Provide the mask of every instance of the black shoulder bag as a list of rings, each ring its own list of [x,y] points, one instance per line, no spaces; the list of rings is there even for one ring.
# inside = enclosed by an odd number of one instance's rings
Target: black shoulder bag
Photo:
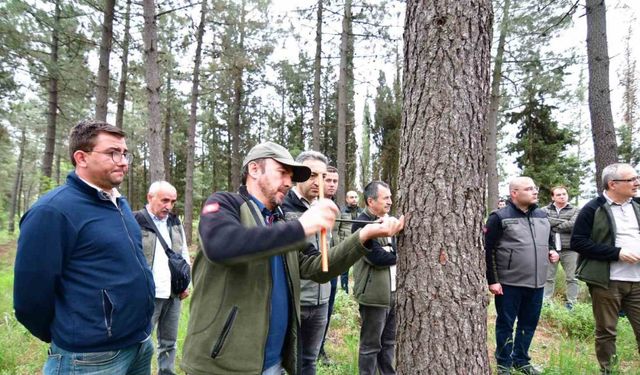
[[[168,259],[168,263],[171,275],[171,290],[172,294],[178,295],[185,291],[188,287],[191,279],[190,272],[190,266],[183,257],[172,250],[168,245],[158,230],[146,209],[142,209],[143,213],[152,230],[154,231],[166,254]]]

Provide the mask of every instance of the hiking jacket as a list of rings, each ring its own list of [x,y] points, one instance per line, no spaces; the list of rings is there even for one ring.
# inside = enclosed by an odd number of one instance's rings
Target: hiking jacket
[[[283,221],[279,208],[280,218],[269,227],[265,227],[263,217],[243,185],[239,194],[224,192],[215,193],[206,200],[199,222],[200,248],[193,265],[193,289],[187,335],[183,349],[182,368],[191,375],[210,374],[260,374],[263,366],[265,346],[269,328],[269,314],[272,283],[269,258],[274,255],[283,254],[291,307],[287,334],[282,352],[282,364],[289,374],[300,374],[301,354],[299,338],[300,316],[300,278],[311,279],[318,282],[326,282],[342,272],[368,251],[360,242],[358,233],[351,236],[338,246],[329,250],[329,272],[322,272],[320,256],[302,253],[307,243],[303,228],[299,221]]]
[[[506,207],[492,212],[487,221],[485,229],[486,276],[489,285],[497,283],[513,286],[535,288],[544,288],[549,260],[549,251],[554,248],[553,237],[550,233],[550,226],[546,213],[532,204],[526,213],[519,209],[509,200]]]
[[[571,239],[571,248],[580,254],[578,260],[578,266],[576,272],[577,278],[589,284],[593,284],[608,289],[610,273],[610,262],[619,260],[620,248],[615,246],[616,231],[614,218],[609,204],[604,196],[600,194],[585,205],[581,210],[576,220]],[[636,197],[631,202],[637,219],[640,226],[640,198]]]
[[[314,281],[301,278],[300,283],[301,293],[300,302],[302,306],[318,306],[328,303],[331,291],[331,285],[329,282],[325,283],[318,283]],[[293,189],[290,189],[287,194],[281,207],[287,221],[297,220],[307,209],[305,205],[296,194]],[[305,254],[314,256],[319,254],[319,233],[307,237],[307,245],[304,250]]]
[[[572,230],[580,210],[568,203],[566,206],[561,209],[559,213],[553,203],[546,206],[541,209],[546,212],[550,223],[552,233],[555,237],[556,232],[560,234],[561,244],[562,248],[557,250],[571,250],[570,243]]]
[[[46,342],[52,341],[64,350],[75,352],[94,352],[118,350],[145,340],[151,333],[151,319],[154,309],[155,288],[152,275],[142,253],[140,230],[124,197],[117,198],[118,207],[103,193],[88,185],[73,172],[68,175],[65,184],[42,196],[21,218],[14,278],[14,306],[16,317],[33,335]]]
[[[354,295],[359,304],[368,306],[391,307],[391,272],[390,267],[396,265],[396,252],[395,241],[389,241],[389,237],[371,239],[364,244],[370,251],[366,256],[357,261],[353,268],[354,282]],[[379,219],[366,208],[356,219],[363,220],[369,221]],[[351,228],[354,232],[366,225],[362,223],[354,223]]]
[[[145,216],[143,211],[146,211],[146,207],[133,213],[136,220],[142,231],[142,247],[144,255],[148,264],[152,270],[156,251],[164,251],[164,249],[157,241],[157,236],[152,224],[149,223]],[[174,213],[169,213],[167,220],[167,228],[168,228],[171,241],[167,245],[176,253],[184,257],[183,251],[185,240],[183,237],[182,225],[178,217]],[[190,263],[190,259],[184,259],[189,263]],[[158,245],[156,249],[156,244]]]

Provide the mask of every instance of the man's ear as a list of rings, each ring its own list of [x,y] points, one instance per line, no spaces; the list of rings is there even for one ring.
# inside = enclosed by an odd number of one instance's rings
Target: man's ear
[[[82,167],[86,167],[87,163],[86,159],[87,155],[84,151],[78,150],[76,150],[73,155],[73,157],[76,163],[76,166]]]
[[[253,161],[250,161],[248,165],[248,173],[252,178],[256,179],[259,177],[260,171],[260,167],[257,162]]]

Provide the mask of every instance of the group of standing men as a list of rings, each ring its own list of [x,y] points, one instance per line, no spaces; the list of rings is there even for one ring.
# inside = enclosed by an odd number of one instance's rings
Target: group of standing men
[[[624,311],[632,326],[640,350],[640,199],[637,195],[640,180],[634,168],[629,164],[617,163],[607,166],[602,173],[603,192],[579,210],[568,203],[567,189],[562,186],[551,188],[552,203],[540,210],[537,206],[537,187],[529,177],[516,177],[509,185],[510,197],[505,206],[496,210],[489,216],[485,229],[485,243],[488,285],[490,292],[495,295],[496,316],[496,357],[499,374],[511,374],[513,369],[525,374],[541,373],[530,362],[528,351],[539,320],[543,299],[553,297],[558,259],[562,263],[567,279],[567,309],[571,310],[576,302],[579,290],[577,278],[587,283],[592,301],[592,308],[595,321],[595,349],[601,373],[608,374],[616,369],[616,328],[620,312]],[[514,325],[517,320],[517,325],[514,338]]]
[[[199,226],[200,249],[193,263],[193,293],[181,367],[189,374],[312,374],[326,333],[330,309],[326,284],[356,264],[354,294],[360,303],[363,322],[360,355],[361,373],[395,373],[392,366],[395,331],[393,304],[395,285],[395,244],[392,239],[403,227],[405,219],[388,216],[392,196],[386,184],[374,181],[365,188],[366,209],[356,219],[369,222],[353,225],[348,235],[335,219],[353,220],[354,205],[348,205],[342,214],[331,199],[337,185],[337,172],[333,186],[325,157],[318,152],[303,152],[295,162],[287,150],[277,144],[266,142],[252,148],[243,161],[242,185],[238,193],[220,192],[211,195],[202,209]],[[134,213],[117,190],[132,161],[122,130],[104,122],[86,121],[74,126],[69,138],[70,157],[75,170],[68,175],[66,184],[44,195],[23,215],[15,265],[14,302],[16,317],[34,336],[51,344],[43,374],[89,373],[96,374],[149,374],[153,347],[150,338],[153,328],[157,329],[159,373],[173,373],[181,302],[190,292],[172,292],[168,255],[173,250],[190,263],[183,227],[171,210],[177,199],[176,189],[165,181],[154,182],[149,189],[146,207]],[[329,272],[322,271],[318,237],[320,231],[330,229]],[[319,196],[319,179],[328,179],[325,197]],[[387,278],[369,276],[383,272]]]

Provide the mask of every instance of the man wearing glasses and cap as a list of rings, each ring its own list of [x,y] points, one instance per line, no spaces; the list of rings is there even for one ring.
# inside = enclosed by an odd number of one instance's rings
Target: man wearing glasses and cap
[[[65,184],[42,196],[21,219],[14,279],[14,308],[17,319],[36,337],[51,344],[42,374],[149,374],[153,349],[151,339],[151,319],[154,308],[154,288],[153,277],[142,252],[140,230],[127,202],[116,189],[122,182],[132,160],[121,129],[103,122],[87,121],[78,124],[71,130],[69,145],[71,161],[75,168],[68,176]]]
[[[320,199],[296,220],[284,221],[280,207],[293,182],[305,182],[311,173],[309,168],[294,161],[289,152],[281,146],[271,142],[265,142],[252,148],[244,159],[242,174],[243,184],[238,193],[218,192],[209,197],[202,210],[199,227],[201,246],[193,265],[193,290],[187,335],[184,346],[182,367],[189,374],[281,374],[284,368],[289,374],[300,374],[299,328],[300,324],[300,278],[310,279],[326,283],[368,252],[362,243],[376,237],[393,235],[402,229],[404,219],[392,219],[366,226],[329,251],[329,272],[322,272],[320,254],[305,254],[300,251],[306,247],[306,238],[334,224],[338,208],[329,199]]]
[[[634,168],[630,164],[616,163],[604,168],[602,174],[603,193],[584,206],[576,220],[571,239],[571,247],[580,254],[578,262],[577,277],[587,283],[592,300],[592,306],[595,322],[595,353],[603,374],[608,374],[615,370],[616,340],[616,328],[620,310],[625,312],[632,326],[636,336],[636,342],[640,342],[640,200],[637,196],[640,180]]]

